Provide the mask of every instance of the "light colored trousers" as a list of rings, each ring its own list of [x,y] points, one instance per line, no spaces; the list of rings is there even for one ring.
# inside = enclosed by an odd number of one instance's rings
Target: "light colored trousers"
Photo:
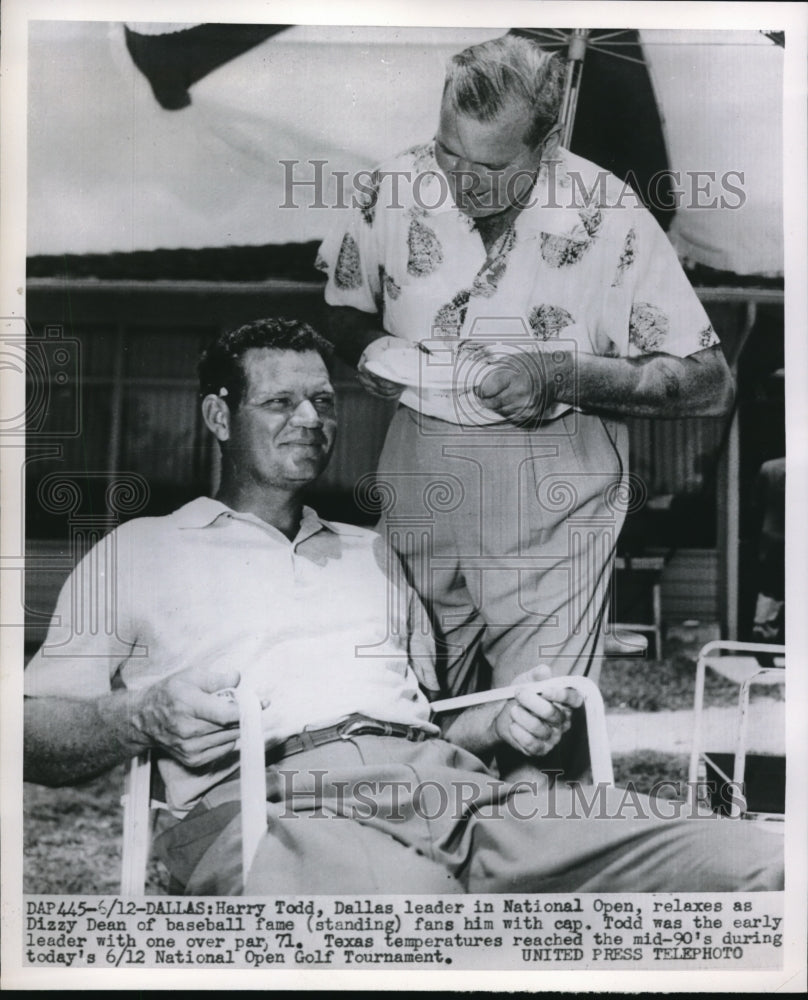
[[[510,785],[495,778],[476,757],[438,738],[416,743],[390,737],[366,735],[322,746],[288,758],[267,769],[268,834],[261,840],[245,886],[241,869],[238,781],[231,781],[213,790],[189,816],[163,835],[158,852],[189,895],[279,894],[612,892],[774,890],[783,888],[782,840],[742,820],[686,817],[688,807],[679,803],[683,818],[673,818],[677,803],[657,802],[613,788],[573,790],[560,784],[553,788]]]
[[[405,563],[407,574],[427,607],[439,644],[439,676],[446,695],[506,685],[518,674],[545,662],[555,675],[577,673],[597,676],[616,542],[627,509],[641,500],[642,486],[627,476],[627,429],[623,424],[574,411],[535,430],[526,430],[510,425],[463,427],[421,415],[402,405],[393,416],[377,471],[377,494],[384,507],[378,528]]]

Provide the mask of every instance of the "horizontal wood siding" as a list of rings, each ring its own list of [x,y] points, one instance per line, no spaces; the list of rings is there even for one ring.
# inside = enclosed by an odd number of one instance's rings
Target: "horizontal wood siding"
[[[719,597],[719,563],[717,550],[711,549],[681,549],[671,556],[662,575],[662,608],[663,620],[667,624],[693,619],[708,622],[718,621],[720,616]]]

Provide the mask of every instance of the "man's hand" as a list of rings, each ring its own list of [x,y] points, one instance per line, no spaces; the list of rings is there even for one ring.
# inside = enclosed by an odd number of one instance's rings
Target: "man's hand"
[[[501,356],[488,356],[486,367],[482,370],[476,381],[473,391],[483,405],[516,424],[529,423],[541,418],[545,411],[556,399],[555,382],[548,377],[546,361],[540,351],[527,351]]]
[[[94,777],[152,747],[160,747],[187,767],[203,767],[234,751],[239,733],[239,709],[234,700],[216,693],[239,684],[238,670],[213,667],[194,667],[173,675],[141,691],[119,690],[93,699],[72,699],[60,696],[27,698],[24,704],[25,780],[52,786],[71,784]]]
[[[570,726],[572,709],[580,707],[584,701],[577,690],[566,688],[557,695],[551,701],[528,689],[509,699],[499,712],[494,721],[494,730],[499,741],[532,758],[540,758],[553,749]],[[540,666],[517,676],[511,683],[515,686],[548,679],[552,674],[547,666]]]
[[[563,678],[556,678],[557,683],[551,698],[543,697],[528,689],[505,701],[500,700],[488,702],[468,708],[443,722],[443,737],[482,758],[501,747],[514,748],[520,755],[533,759],[542,757],[551,751],[570,727],[572,710],[583,705],[583,698],[577,690],[563,687]],[[540,666],[518,675],[509,682],[508,686],[534,685],[551,677],[550,667]]]
[[[217,692],[236,686],[239,680],[238,671],[211,667],[192,667],[169,677],[145,690],[136,704],[132,722],[146,744],[159,746],[185,766],[195,768],[210,764],[234,750],[238,736],[239,713],[237,705],[233,699],[220,696]]]

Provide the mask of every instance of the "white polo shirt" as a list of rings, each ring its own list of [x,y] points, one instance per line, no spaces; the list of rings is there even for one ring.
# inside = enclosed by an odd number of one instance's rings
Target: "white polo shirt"
[[[211,498],[199,498],[166,517],[135,519],[104,537],[81,561],[61,591],[46,641],[25,670],[25,695],[94,699],[120,685],[139,690],[170,674],[195,665],[219,665],[235,669],[269,704],[263,716],[269,746],[305,729],[327,726],[355,712],[438,732],[429,719],[428,701],[418,685],[435,692],[434,649],[425,614],[406,582],[388,571],[382,541],[375,531],[323,521],[308,507],[293,541],[253,514],[237,513]],[[162,763],[171,808],[186,809],[228,772],[192,774],[171,760]]]

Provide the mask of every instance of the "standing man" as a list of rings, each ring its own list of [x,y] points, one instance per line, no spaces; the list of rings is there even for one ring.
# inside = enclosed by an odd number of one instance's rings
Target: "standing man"
[[[394,158],[357,186],[356,207],[321,247],[319,265],[326,270],[330,336],[368,391],[400,400],[377,469],[388,500],[382,523],[432,615],[441,650],[439,675],[443,691],[453,693],[506,684],[529,665],[546,659],[557,673],[596,672],[616,541],[627,508],[638,499],[627,472],[627,416],[672,417],[721,414],[732,399],[731,377],[716,336],[664,233],[627,187],[605,171],[558,146],[563,64],[526,38],[508,34],[460,52],[449,64],[435,138]]]

